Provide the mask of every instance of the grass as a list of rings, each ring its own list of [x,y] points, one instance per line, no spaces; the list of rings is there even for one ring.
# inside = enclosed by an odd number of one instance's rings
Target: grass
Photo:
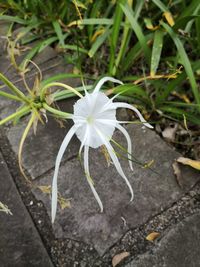
[[[61,52],[67,62],[73,64],[77,74],[60,74],[45,81],[40,81],[43,88],[50,83],[58,81],[66,77],[78,77],[94,79],[104,75],[115,76],[124,81],[125,85],[116,87],[107,93],[120,94],[120,98],[140,107],[149,119],[154,121],[166,116],[182,122],[186,118],[189,122],[199,125],[200,98],[199,83],[200,61],[198,56],[200,51],[200,2],[195,0],[191,1],[184,0],[170,1],[153,0],[149,1],[140,0],[98,1],[49,1],[46,5],[42,0],[28,1],[20,0],[0,1],[0,20],[11,24],[7,36],[9,52],[12,63],[21,74],[26,72],[25,62],[32,59],[49,45]],[[31,111],[35,104],[32,99],[33,107],[30,106],[30,96],[25,95],[1,74],[0,79],[9,87],[12,94],[0,90],[0,96],[11,98],[29,105]],[[35,43],[20,64],[16,63],[15,50],[31,43]],[[55,94],[55,101],[74,96],[74,92],[63,90]],[[83,88],[78,88],[78,92],[82,92]]]

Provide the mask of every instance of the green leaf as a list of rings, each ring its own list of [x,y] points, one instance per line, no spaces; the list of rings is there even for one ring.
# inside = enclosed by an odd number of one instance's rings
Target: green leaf
[[[194,96],[195,99],[197,104],[200,104],[200,95],[199,91],[195,78],[191,65],[190,61],[186,53],[182,43],[176,34],[172,29],[172,28],[165,23],[161,21],[161,25],[163,26],[170,36],[174,42],[176,46],[183,65],[188,76],[192,89]]]
[[[161,30],[156,30],[154,34],[154,40],[152,52],[151,61],[151,68],[150,70],[151,76],[154,76],[156,73],[159,63],[162,49],[163,45],[163,40],[164,32]]]
[[[58,37],[59,41],[62,47],[63,45],[64,47],[65,42],[65,38],[64,38],[62,30],[58,21],[53,21],[52,23],[55,31]]]
[[[161,106],[159,109],[167,113],[168,113],[172,114],[175,118],[182,119],[184,114],[185,118],[195,124],[200,125],[200,120],[199,116],[196,116],[187,111],[185,110],[187,109],[180,109],[176,107],[172,107],[171,105],[169,106],[165,105],[167,106]]]
[[[26,96],[11,82],[1,73],[0,74],[0,80],[2,80],[8,87],[18,98],[27,103],[28,102],[29,104],[29,102]]]
[[[15,22],[20,24],[24,24],[24,25],[28,24],[28,21],[25,20],[20,18],[21,17],[15,16],[1,15],[0,16],[0,20],[11,22]]]
[[[126,5],[124,5],[120,4],[121,7],[123,11],[127,17],[132,28],[136,35],[143,50],[145,55],[145,57],[148,63],[150,64],[150,56],[151,52],[146,42],[146,39],[142,31],[141,27],[137,21],[133,12],[130,6]]]
[[[119,41],[119,35],[122,19],[123,21],[123,13],[121,8],[119,4],[121,3],[119,2],[126,2],[121,0],[116,3],[116,7],[114,13],[114,21],[110,38],[110,51],[109,66],[109,70],[108,72],[112,75],[114,75],[113,71],[115,59],[115,56],[117,45]]]
[[[104,33],[97,37],[96,41],[93,44],[91,48],[88,53],[89,56],[92,57],[94,56],[96,52],[99,48],[105,41],[109,35],[111,31],[109,28],[107,28]]]

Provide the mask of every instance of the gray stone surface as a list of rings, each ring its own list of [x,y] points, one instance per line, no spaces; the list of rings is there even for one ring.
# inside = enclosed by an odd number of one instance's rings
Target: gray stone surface
[[[39,123],[36,135],[34,135],[32,128],[25,142],[23,152],[23,166],[29,173],[33,179],[43,174],[54,166],[55,162],[56,155],[63,139],[73,122],[69,121],[64,123],[65,128],[61,128],[58,122],[53,118],[49,117],[48,123],[44,125]],[[7,135],[12,148],[17,155],[20,140],[23,132],[26,126],[28,118],[27,118],[22,122],[14,126],[9,130]],[[76,139],[74,137],[74,141],[69,148],[69,152],[64,159],[68,159],[74,155],[76,155],[79,145]],[[62,110],[67,110],[71,109],[71,102],[68,103]],[[67,108],[69,104],[69,109]]]
[[[181,222],[166,233],[161,238],[161,240],[156,242],[154,249],[150,252],[146,253],[134,260],[125,266],[128,267],[181,267],[199,267],[200,265],[200,214],[195,214]]]
[[[72,73],[72,65],[66,65],[61,57],[59,57],[51,47],[46,47],[41,53],[35,56],[32,60],[39,66],[41,70],[43,75],[43,79],[46,79],[57,74],[64,73]],[[7,55],[0,55],[0,72],[4,74],[7,78],[13,82],[17,88],[21,90],[22,92],[27,93],[27,92],[22,79],[15,69],[10,63],[10,61]],[[19,107],[21,103],[17,101],[13,101],[3,97],[1,97],[0,106],[0,118],[4,118],[12,113]],[[30,71],[26,75],[26,81],[30,88],[34,87],[33,86],[37,70],[31,63],[29,66]],[[80,84],[79,79],[69,78],[62,81],[72,86],[76,86]],[[13,93],[5,86],[1,89],[9,93]],[[24,52],[18,59],[19,63],[21,62],[25,55]],[[0,80],[0,85],[4,85],[3,84]]]
[[[23,157],[23,164],[25,169],[29,172],[33,179],[38,176],[44,173],[54,166],[55,156],[63,138],[71,126],[70,122],[64,123],[65,128],[60,128],[58,123],[49,116],[49,120],[48,124],[43,126],[39,123],[37,134],[35,137],[32,130],[25,143],[25,147]],[[43,79],[46,79],[57,74],[64,73],[72,73],[72,66],[64,64],[63,59],[58,56],[52,48],[48,47],[34,58],[34,62],[39,65],[43,75]],[[22,80],[13,67],[8,68],[9,62],[5,55],[1,55],[0,60],[4,63],[0,65],[0,72],[3,72],[18,88],[24,92],[26,92],[26,90]],[[17,155],[19,143],[22,134],[26,126],[27,118],[16,125],[12,126],[8,132],[8,138],[11,145]],[[20,103],[16,101],[9,100],[6,98],[0,97],[0,118],[4,118],[14,112],[19,107]],[[33,71],[28,73],[27,80],[29,86],[31,89],[34,83],[36,69],[31,64],[30,67]],[[61,82],[64,82],[72,86],[76,86],[80,84],[80,79],[68,78]],[[69,101],[63,104],[61,109],[70,112],[72,109],[72,103],[75,101]],[[75,141],[67,158],[72,157],[77,149],[77,144]],[[10,92],[6,86],[3,90]],[[20,57],[23,58],[24,54]]]
[[[62,196],[71,199],[71,208],[62,210],[58,209],[54,230],[57,237],[67,237],[93,244],[99,253],[101,254],[118,240],[128,229],[133,228],[142,224],[150,218],[169,206],[180,198],[184,192],[196,183],[199,178],[199,173],[192,170],[186,167],[182,168],[182,181],[184,185],[182,190],[177,184],[172,169],[173,160],[180,155],[173,150],[152,131],[148,130],[136,125],[130,125],[126,127],[131,137],[133,145],[133,153],[136,158],[143,162],[154,160],[153,168],[160,174],[156,174],[150,170],[142,168],[138,165],[134,163],[134,172],[131,171],[126,160],[121,160],[123,168],[128,178],[134,189],[135,195],[135,200],[131,203],[129,202],[130,198],[129,190],[123,180],[118,174],[113,165],[108,168],[104,157],[100,151],[94,150],[90,152],[90,164],[91,174],[94,180],[96,188],[101,198],[104,205],[104,212],[100,215],[98,206],[88,185],[81,165],[77,158],[65,163],[60,169],[58,181],[58,189]],[[42,200],[47,208],[50,215],[50,197],[38,189],[33,192],[38,199]],[[53,171],[48,174],[35,183],[39,185],[50,185],[52,181]],[[117,132],[114,137],[123,145],[127,146],[121,134]],[[66,154],[70,153],[66,151]]]
[[[13,181],[9,173],[6,165],[0,153],[0,182],[1,186],[0,195],[0,201],[8,206],[13,214],[12,216],[7,214],[3,212],[0,212],[0,256],[0,267],[25,267],[29,266],[36,267],[54,267],[45,249],[38,233],[31,219],[31,218],[24,205]]]

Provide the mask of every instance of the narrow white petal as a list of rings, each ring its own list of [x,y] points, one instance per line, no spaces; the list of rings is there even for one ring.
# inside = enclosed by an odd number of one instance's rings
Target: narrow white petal
[[[131,159],[132,147],[131,140],[129,135],[125,128],[120,125],[117,120],[113,120],[99,119],[98,122],[99,120],[102,124],[113,125],[122,132],[125,137],[127,141],[128,150],[127,148],[128,153],[129,165],[132,171],[133,169],[133,167]]]
[[[114,102],[116,103],[113,103],[113,107],[118,108],[127,108],[133,110],[138,116],[140,120],[145,126],[149,128],[153,128],[153,126],[152,126],[148,123],[146,121],[143,117],[141,113],[140,113],[138,109],[131,105],[127,103],[118,102]]]
[[[116,124],[116,128],[118,128],[124,135],[127,141],[128,151],[129,167],[130,165],[131,170],[133,170],[133,167],[131,159],[132,150],[132,146],[130,137],[128,133],[125,128],[120,125],[121,124]]]
[[[89,146],[86,145],[84,148],[84,167],[87,180],[93,193],[95,198],[99,205],[101,213],[102,211],[103,213],[103,205],[98,194],[95,189],[93,185],[93,183],[90,175],[89,168],[89,162],[88,158],[89,152]]]
[[[81,153],[84,145],[86,144],[87,138],[89,138],[89,127],[87,124],[84,137],[82,143],[81,141],[81,145],[79,150],[79,154],[81,157]]]
[[[100,79],[95,88],[93,92],[94,93],[99,92],[100,89],[105,82],[109,81],[120,84],[123,84],[121,81],[111,77],[102,77],[104,78]]]
[[[129,188],[131,194],[131,198],[130,201],[132,201],[134,197],[134,195],[132,187],[130,183],[124,173],[122,169],[119,161],[115,153],[113,148],[109,142],[96,127],[95,129],[96,131],[99,136],[102,140],[102,141],[106,147],[111,158],[118,172],[122,177],[125,181],[127,185]]]
[[[60,147],[59,151],[57,155],[55,166],[55,168],[52,185],[52,208],[51,210],[52,222],[53,224],[55,219],[57,207],[57,182],[59,167],[64,153],[70,141],[77,129],[77,125],[74,125],[69,131],[65,137]]]

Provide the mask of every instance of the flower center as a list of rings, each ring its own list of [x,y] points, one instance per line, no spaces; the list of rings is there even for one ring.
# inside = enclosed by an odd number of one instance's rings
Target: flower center
[[[90,115],[90,116],[87,117],[87,123],[89,124],[93,124],[94,122],[94,117]]]

